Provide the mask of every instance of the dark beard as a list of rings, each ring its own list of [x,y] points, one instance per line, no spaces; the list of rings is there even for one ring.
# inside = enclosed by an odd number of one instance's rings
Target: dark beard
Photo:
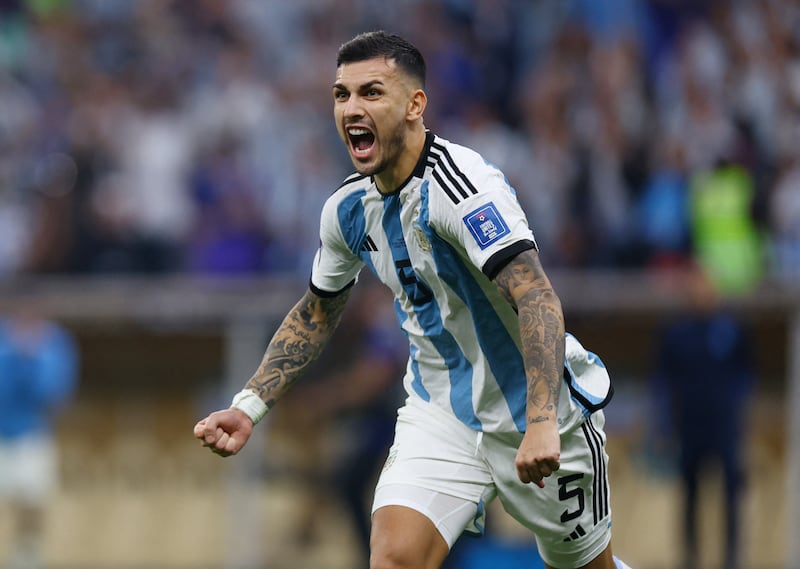
[[[371,167],[362,166],[354,160],[354,165],[358,173],[365,176],[374,176],[384,171],[391,163],[395,162],[402,152],[406,144],[406,137],[405,132],[401,126],[393,130],[392,136],[387,142],[384,154],[383,160]]]

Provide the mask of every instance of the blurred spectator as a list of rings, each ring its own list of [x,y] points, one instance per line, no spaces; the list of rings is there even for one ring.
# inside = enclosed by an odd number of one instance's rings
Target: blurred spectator
[[[69,269],[69,262],[75,246],[75,234],[73,230],[78,222],[75,218],[75,195],[74,190],[77,173],[75,162],[70,156],[62,153],[53,153],[45,156],[36,164],[30,187],[33,193],[33,224],[31,241],[24,267],[27,271],[37,273],[47,273],[62,272]]]
[[[267,240],[256,198],[249,180],[245,179],[236,162],[242,158],[237,154],[239,144],[233,139],[222,139],[205,154],[201,168],[196,172],[193,181],[193,195],[198,211],[187,245],[187,267],[190,272],[225,274],[251,274],[260,272],[265,262]]]
[[[725,295],[750,292],[759,282],[763,274],[763,241],[752,216],[755,190],[752,175],[744,168],[736,164],[724,162],[712,169],[695,174],[690,181],[690,210],[693,245],[698,259],[719,293]]]
[[[549,265],[581,265],[585,259],[580,223],[572,213],[574,189],[580,180],[580,163],[576,158],[578,149],[570,121],[570,94],[573,90],[574,79],[560,53],[553,51],[525,76],[519,103],[523,118],[524,133],[529,151],[526,177],[521,179],[518,191],[520,202],[526,207],[543,259]],[[563,38],[560,46],[567,42]]]
[[[41,565],[44,513],[57,487],[59,476],[57,446],[54,430],[55,413],[63,407],[74,393],[78,377],[78,354],[74,339],[68,331],[57,324],[42,318],[28,300],[22,300],[12,313],[0,319],[0,497],[4,511],[12,513],[13,548],[6,566],[10,569],[38,569]]]
[[[773,271],[777,276],[796,282],[800,279],[800,156],[794,149],[791,154],[786,157],[780,168],[776,182],[771,194],[769,207],[770,225],[773,229],[771,243],[771,256]]]
[[[698,518],[703,486],[711,483],[712,468],[719,466],[724,480],[723,504],[724,512],[724,547],[722,569],[734,569],[741,567],[740,526],[744,473],[743,450],[746,445],[747,411],[754,384],[753,344],[747,326],[721,304],[712,281],[700,267],[693,265],[682,274],[679,284],[684,288],[688,303],[687,312],[677,316],[663,329],[654,365],[653,387],[657,413],[662,416],[661,425],[672,428],[661,436],[674,436],[679,450],[679,472],[683,491],[684,513],[681,523],[684,549],[684,569],[699,567],[700,553]]]
[[[691,254],[690,229],[689,186],[683,146],[676,140],[666,137],[661,137],[653,148],[649,176],[645,184],[637,205],[637,239],[641,248],[645,266],[653,268],[662,268],[679,265],[685,262]]]

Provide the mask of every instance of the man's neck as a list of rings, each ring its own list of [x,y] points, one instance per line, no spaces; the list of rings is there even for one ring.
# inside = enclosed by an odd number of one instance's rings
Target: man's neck
[[[393,168],[389,169],[375,176],[376,184],[380,193],[388,195],[396,191],[412,174],[416,166],[425,147],[426,135],[425,127],[421,127],[412,131],[407,138],[404,149]]]

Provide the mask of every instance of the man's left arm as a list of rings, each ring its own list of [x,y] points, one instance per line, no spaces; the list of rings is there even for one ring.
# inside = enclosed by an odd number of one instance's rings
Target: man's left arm
[[[560,441],[557,419],[557,411],[564,367],[565,333],[564,319],[560,301],[542,267],[537,253],[533,248],[517,255],[501,269],[495,278],[496,285],[518,313],[522,352],[527,380],[526,431],[515,460],[519,478],[524,483],[532,482],[543,488],[544,479],[560,467]]]

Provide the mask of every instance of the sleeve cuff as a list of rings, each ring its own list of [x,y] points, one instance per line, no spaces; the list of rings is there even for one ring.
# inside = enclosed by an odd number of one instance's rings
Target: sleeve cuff
[[[492,281],[497,275],[508,263],[512,259],[520,253],[527,250],[533,249],[537,249],[535,241],[527,240],[518,241],[493,254],[486,262],[481,271]]]
[[[356,280],[354,279],[350,281],[347,285],[340,289],[336,291],[329,291],[323,290],[315,286],[309,278],[309,289],[316,295],[320,297],[327,298],[332,298],[337,296],[341,294],[350,288],[355,284]]]

